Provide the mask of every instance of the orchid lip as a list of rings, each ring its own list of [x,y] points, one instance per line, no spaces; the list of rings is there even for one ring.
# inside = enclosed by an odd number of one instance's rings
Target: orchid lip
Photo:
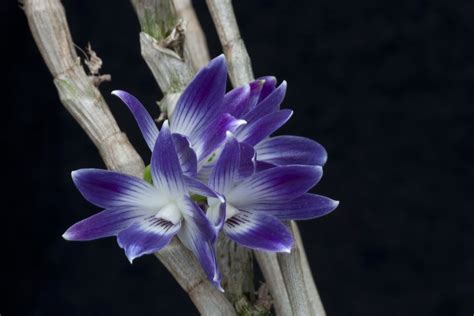
[[[159,210],[159,211],[155,216],[156,218],[160,218],[164,220],[168,221],[174,224],[176,224],[181,221],[182,217],[181,213],[177,205],[173,203],[168,203],[170,204],[167,204]]]

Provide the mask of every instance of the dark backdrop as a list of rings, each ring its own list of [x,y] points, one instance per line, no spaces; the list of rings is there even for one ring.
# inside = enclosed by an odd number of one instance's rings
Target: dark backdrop
[[[474,9],[472,1],[384,1],[313,0],[309,1],[235,1],[238,20],[257,76],[272,74],[289,82],[285,106],[295,110],[294,118],[280,131],[313,138],[323,144],[330,153],[324,178],[314,191],[341,200],[340,207],[332,214],[318,220],[301,223],[303,237],[322,298],[329,315],[472,315],[474,311],[473,183],[474,61]],[[54,85],[29,32],[25,17],[14,0],[1,5],[3,64],[7,71],[2,89],[2,154],[3,162],[2,262],[7,264],[0,283],[9,292],[1,297],[0,314],[5,315],[147,315],[196,314],[192,304],[163,267],[151,256],[141,258],[131,266],[113,239],[82,243],[66,242],[60,237],[67,227],[97,210],[82,199],[70,180],[70,171],[78,168],[103,166],[94,146],[60,103]],[[67,15],[76,45],[84,48],[89,40],[104,62],[103,72],[112,74],[113,81],[102,85],[101,90],[122,128],[146,158],[148,152],[133,119],[123,105],[109,93],[114,89],[125,89],[137,95],[155,115],[159,112],[153,102],[160,99],[160,92],[139,53],[138,25],[129,1],[90,1],[65,0]],[[220,54],[220,47],[204,2],[195,3],[213,55]]]

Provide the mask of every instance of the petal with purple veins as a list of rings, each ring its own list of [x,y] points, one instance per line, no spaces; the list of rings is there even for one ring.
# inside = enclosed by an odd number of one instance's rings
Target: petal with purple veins
[[[276,167],[276,165],[263,161],[257,160],[256,162],[256,166],[255,168],[256,172],[262,171],[271,168]]]
[[[239,176],[240,160],[240,148],[239,144],[232,134],[228,133],[225,145],[214,167],[209,179],[209,186],[214,190],[224,195],[233,187]]]
[[[223,101],[223,110],[228,113],[236,117],[240,117],[248,111],[250,95],[251,89],[249,85],[245,85],[240,87],[239,87],[232,90],[225,95]]]
[[[323,146],[312,140],[307,138],[296,136],[288,136],[284,135],[265,139],[256,145],[255,148],[258,156],[258,160],[277,165],[301,164],[304,165],[318,165],[323,166],[327,159],[327,153]]]
[[[162,195],[151,185],[145,181],[132,176],[127,175],[111,171],[98,169],[82,169],[71,172],[74,183],[85,199],[94,204],[105,209],[110,208],[115,208],[129,206],[134,207],[134,206],[146,209],[155,209],[161,207],[165,202]]]
[[[97,239],[106,237],[115,236],[121,231],[127,228],[135,221],[149,214],[150,212],[133,208],[126,207],[115,209],[105,210],[80,221],[71,226],[63,235],[63,238],[67,240],[84,241]]]
[[[153,183],[160,191],[169,196],[184,195],[185,191],[185,184],[183,178],[182,170],[178,156],[176,152],[171,132],[170,132],[167,121],[165,121],[154,148],[151,160],[151,174],[153,179]]]
[[[322,176],[322,168],[318,166],[310,166],[297,165],[293,166],[281,166],[268,169],[256,173],[251,177],[245,179],[230,191],[226,196],[226,200],[230,203],[239,208],[245,208],[257,203],[266,202],[282,202],[294,199],[304,194],[320,180]]]
[[[213,153],[217,148],[223,144],[226,138],[226,132],[228,131],[233,132],[239,127],[246,123],[244,120],[238,119],[228,113],[224,113],[219,116],[214,122],[210,122],[210,124],[200,132],[200,135],[196,137],[197,142],[193,146],[196,152],[198,159],[198,163],[204,159],[209,159],[209,155]]]
[[[218,269],[215,256],[213,244],[212,244],[215,239],[216,233],[213,226],[209,221],[203,211],[190,199],[185,199],[184,204],[186,208],[186,212],[184,214],[184,221],[181,229],[178,235],[179,238],[186,247],[192,251],[200,263],[208,278],[213,283],[220,288],[220,283]]]
[[[309,193],[307,193],[291,201],[280,203],[270,202],[263,202],[255,204],[251,207],[252,212],[257,212],[263,214],[271,215],[281,220],[303,220],[317,218],[325,215],[331,212],[338,206],[339,202],[323,196]]]
[[[120,98],[126,105],[132,113],[136,120],[144,138],[150,150],[153,150],[155,143],[159,133],[158,129],[155,122],[148,112],[142,104],[137,98],[130,94],[124,91],[116,90],[111,93]]]
[[[170,119],[170,124],[172,132],[182,134],[191,137],[191,142],[193,143],[192,137],[208,123],[214,119],[220,113],[222,101],[225,93],[227,76],[227,68],[224,56],[221,55],[211,60],[207,67],[200,70],[183,92]]]
[[[259,250],[275,252],[290,252],[293,243],[293,239],[291,234],[285,226],[277,219],[272,216],[241,211],[236,215],[228,219],[224,225],[224,231],[226,235],[237,243],[243,246],[254,249]]]
[[[261,101],[264,99],[271,93],[275,90],[276,84],[277,79],[273,76],[266,76],[256,79],[259,80],[263,80],[264,82],[261,92],[259,96],[259,101]]]
[[[253,110],[257,104],[258,103],[261,92],[264,85],[264,80],[258,79],[248,84],[250,87],[250,94],[249,96],[247,110],[243,113],[242,113],[238,116],[240,117]]]
[[[257,120],[243,126],[237,129],[235,133],[236,138],[241,142],[244,142],[248,144],[253,146],[257,144],[265,138],[270,135],[287,122],[291,116],[293,112],[291,110],[285,109],[270,113]]]
[[[256,152],[253,147],[245,143],[239,143],[240,147],[240,158],[239,175],[239,179],[241,179],[246,178],[250,176],[255,172],[256,168]]]
[[[184,180],[186,184],[188,190],[192,193],[207,197],[222,199],[223,198],[219,195],[213,190],[203,183],[198,180],[197,178],[186,176],[184,176]]]
[[[195,176],[197,171],[197,159],[196,155],[189,142],[187,137],[179,134],[172,134],[173,142],[175,146],[176,153],[178,154],[178,158],[180,163],[183,174],[190,176]]]
[[[151,215],[142,219],[142,220],[135,222],[126,229],[119,233],[117,239],[119,246],[125,250],[126,255],[131,263],[136,258],[146,254],[150,254],[158,251],[169,244],[174,235],[180,230],[181,222],[174,224],[161,218],[157,218],[155,215]]]
[[[266,97],[257,104],[254,109],[250,111],[241,118],[245,119],[249,124],[255,121],[268,114],[279,110],[286,93],[286,89],[287,85],[285,81],[283,81],[278,88],[274,90]]]

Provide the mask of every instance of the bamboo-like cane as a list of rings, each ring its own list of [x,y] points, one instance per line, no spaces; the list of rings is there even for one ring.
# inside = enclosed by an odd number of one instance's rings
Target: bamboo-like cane
[[[184,51],[185,59],[190,61],[196,71],[197,70],[206,65],[210,59],[205,36],[203,32],[196,14],[192,5],[191,0],[174,0],[173,2],[175,7],[177,16],[183,20],[185,24],[185,28]]]

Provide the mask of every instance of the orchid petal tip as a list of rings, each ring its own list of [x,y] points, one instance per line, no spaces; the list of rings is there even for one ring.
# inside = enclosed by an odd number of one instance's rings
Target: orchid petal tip
[[[72,240],[72,236],[69,231],[70,230],[66,231],[67,232],[63,233],[62,238],[69,241],[70,240]]]

